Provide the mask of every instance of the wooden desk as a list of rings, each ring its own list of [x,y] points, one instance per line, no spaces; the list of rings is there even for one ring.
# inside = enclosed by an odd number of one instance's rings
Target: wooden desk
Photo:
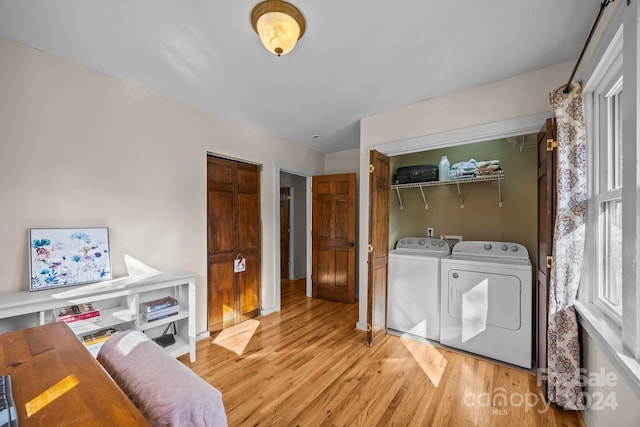
[[[145,418],[85,348],[75,335],[65,323],[54,323],[36,327],[24,329],[0,335],[0,374],[11,374],[13,393],[20,427],[33,426],[83,425],[102,426],[140,426],[149,425]],[[44,393],[47,389],[54,393]]]

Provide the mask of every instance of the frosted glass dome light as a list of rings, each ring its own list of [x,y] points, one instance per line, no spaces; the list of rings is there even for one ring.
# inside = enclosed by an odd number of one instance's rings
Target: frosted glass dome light
[[[291,4],[281,0],[266,0],[256,5],[251,14],[251,19],[252,25],[267,50],[279,56],[286,54],[290,52],[304,33],[305,29],[305,21],[303,16],[299,10]]]

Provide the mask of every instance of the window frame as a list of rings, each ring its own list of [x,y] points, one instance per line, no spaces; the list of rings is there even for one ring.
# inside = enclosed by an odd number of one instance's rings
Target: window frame
[[[621,93],[623,86],[623,57],[622,42],[623,26],[621,25],[611,41],[593,73],[584,88],[585,106],[585,120],[587,127],[589,170],[588,174],[589,212],[593,213],[587,216],[587,240],[592,242],[585,254],[586,267],[588,271],[583,282],[587,287],[580,292],[579,299],[590,302],[619,329],[623,321],[622,307],[618,309],[601,296],[605,271],[602,270],[602,247],[605,240],[605,215],[602,215],[602,205],[612,201],[622,201],[622,183],[615,189],[615,182],[608,170],[609,160],[611,153],[611,145],[608,141],[610,128],[608,103],[611,95]],[[620,131],[620,121],[616,130]]]
[[[622,49],[621,28],[614,38],[601,62],[602,71],[592,76],[594,85],[587,95],[591,108],[587,110],[587,119],[593,129],[589,142],[590,150],[590,159],[589,178],[591,182],[589,188],[591,204],[589,209],[594,215],[587,225],[594,239],[593,251],[586,256],[591,258],[592,272],[591,299],[595,306],[617,326],[621,326],[623,320],[622,303],[622,287],[618,296],[621,304],[617,306],[602,295],[606,293],[605,287],[612,284],[608,278],[611,272],[602,267],[610,264],[607,259],[609,254],[604,248],[608,244],[607,233],[610,229],[607,223],[609,216],[604,213],[609,202],[622,202],[622,185],[621,170],[615,175],[611,168],[622,167],[613,152],[613,146],[621,151],[622,143],[620,136],[622,125],[621,95],[623,90],[623,64]],[[610,103],[615,102],[617,116],[612,119]],[[613,138],[619,138],[614,143]]]

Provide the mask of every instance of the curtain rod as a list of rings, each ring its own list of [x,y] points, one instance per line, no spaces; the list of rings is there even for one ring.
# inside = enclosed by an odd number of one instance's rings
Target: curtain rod
[[[605,8],[611,3],[616,0],[603,0],[600,6],[599,12],[592,27],[590,32],[577,61],[565,88],[562,93],[568,94],[570,91],[570,85],[580,64],[584,54],[590,42],[594,32],[597,26]],[[628,5],[630,0],[627,0]]]

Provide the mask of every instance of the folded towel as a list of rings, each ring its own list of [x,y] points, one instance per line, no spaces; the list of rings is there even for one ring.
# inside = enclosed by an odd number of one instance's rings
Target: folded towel
[[[501,170],[500,165],[490,165],[482,168],[478,168],[478,173],[482,174],[483,175],[489,174],[496,171]]]
[[[481,161],[477,162],[477,167],[480,168],[486,167],[492,165],[498,165],[500,164],[500,160],[488,160],[484,161]]]
[[[451,170],[449,174],[449,178],[452,179],[465,178],[469,178],[475,176],[478,171],[477,167],[476,169],[470,170],[459,170],[461,169],[455,170]]]
[[[492,175],[503,174],[503,170],[500,168],[493,170],[485,168],[481,169],[480,169],[477,175]]]
[[[452,166],[451,167],[452,170],[474,170],[478,168],[477,161],[473,158],[466,162],[460,162],[456,163]]]
[[[465,162],[458,162],[452,165],[449,174],[449,178],[452,179],[471,178],[477,175],[488,175],[498,173],[502,173],[502,170],[500,166],[500,160],[488,160],[478,161],[473,158]]]

